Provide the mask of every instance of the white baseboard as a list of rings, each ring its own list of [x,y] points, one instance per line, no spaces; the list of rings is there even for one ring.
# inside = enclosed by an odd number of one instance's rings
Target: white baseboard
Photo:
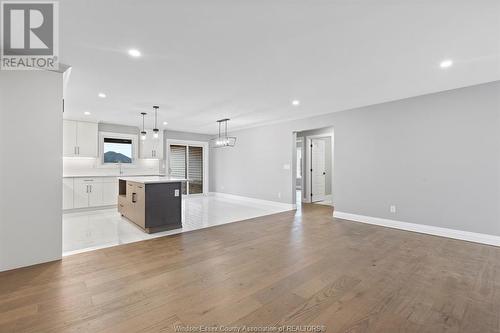
[[[472,242],[496,246],[500,246],[500,236],[491,235],[471,232],[433,226],[404,222],[381,218],[366,216],[334,211],[333,217],[337,218],[386,227],[409,231],[427,234]]]
[[[266,200],[236,195],[218,192],[209,192],[209,195],[224,198],[237,200],[258,204],[263,204],[272,206],[285,210],[292,210],[296,209],[296,205],[294,204],[290,204],[273,201]]]
[[[92,207],[76,208],[62,210],[62,213],[65,214],[70,213],[87,212],[92,211],[109,209],[113,208],[117,208],[117,205],[108,205],[104,206],[96,206]]]

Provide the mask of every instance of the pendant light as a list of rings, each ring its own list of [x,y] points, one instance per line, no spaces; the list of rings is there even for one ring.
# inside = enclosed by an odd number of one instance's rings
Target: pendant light
[[[159,129],[157,127],[157,115],[159,107],[160,106],[153,106],[153,107],[155,114],[155,118],[153,132],[153,137],[156,139],[160,138],[159,137]]]
[[[145,119],[145,115],[148,113],[142,112],[141,111],[142,118],[142,122],[143,124],[141,133],[140,131],[141,136],[141,140],[146,140],[147,134],[147,132],[145,130],[145,125],[144,123]]]
[[[236,137],[232,137],[228,136],[227,131],[227,123],[230,119],[227,118],[223,119],[217,120],[218,126],[219,127],[218,131],[218,135],[217,137],[210,140],[210,143],[211,147],[215,148],[226,147],[234,147],[236,141]],[[221,127],[224,127],[224,131],[222,134],[221,131]]]

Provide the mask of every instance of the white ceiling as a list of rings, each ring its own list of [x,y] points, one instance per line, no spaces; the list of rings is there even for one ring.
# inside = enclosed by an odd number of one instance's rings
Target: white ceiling
[[[160,105],[160,121],[168,120],[168,129],[215,134],[217,118],[231,118],[230,129],[241,128],[288,119],[294,119],[492,81],[500,80],[500,0],[348,0],[342,1],[296,0],[201,0],[197,1],[65,0],[60,2],[61,40],[61,61],[73,67],[66,92],[66,117],[140,126],[140,111],[150,112],[154,104]],[[137,59],[129,57],[126,51],[131,48],[139,49],[144,56]],[[445,71],[438,66],[443,59],[453,59],[454,65]],[[295,98],[302,102],[298,107],[290,105]],[[106,99],[97,98],[99,91],[108,94]],[[92,116],[84,116],[83,111],[90,111]],[[147,121],[152,128],[152,118],[148,116]]]

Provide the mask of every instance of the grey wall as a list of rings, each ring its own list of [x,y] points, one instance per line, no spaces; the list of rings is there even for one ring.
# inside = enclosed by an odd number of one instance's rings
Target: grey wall
[[[195,133],[185,132],[166,130],[165,132],[164,130],[164,135],[165,139],[175,139],[180,140],[195,141],[199,141],[208,142],[213,136],[211,135]]]
[[[123,125],[114,124],[106,123],[99,123],[98,126],[98,131],[101,132],[122,133],[126,134],[139,135],[140,130],[139,127]]]
[[[0,183],[2,187],[0,194],[0,271],[60,259],[62,254],[62,131],[62,74],[42,71],[0,71]]]
[[[238,137],[236,148],[212,150],[212,179],[211,190],[262,199],[293,203],[293,152],[295,144],[292,132],[334,126],[334,177],[333,197],[336,210],[344,212],[495,235],[500,235],[500,81],[491,83],[427,95],[305,119],[248,129],[232,133]],[[391,204],[397,205],[397,211],[394,215],[388,211]],[[283,168],[283,164],[290,164],[292,168],[288,171]]]

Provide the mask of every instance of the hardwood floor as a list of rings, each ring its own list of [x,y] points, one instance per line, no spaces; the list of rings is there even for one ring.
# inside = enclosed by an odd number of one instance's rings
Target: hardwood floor
[[[340,220],[331,217],[331,207],[319,205],[306,205],[301,213],[287,212],[187,233],[129,244],[67,257],[61,261],[0,273],[0,332],[149,332],[172,331],[176,325],[272,326],[322,324],[328,332],[500,332],[500,248]]]

